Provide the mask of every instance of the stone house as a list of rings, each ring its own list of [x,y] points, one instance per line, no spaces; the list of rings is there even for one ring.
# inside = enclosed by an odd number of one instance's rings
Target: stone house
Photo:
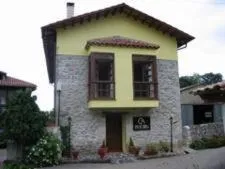
[[[29,88],[33,90],[37,89],[36,88],[36,85],[32,84],[32,83],[21,80],[18,79],[13,77],[7,76],[8,75],[4,72],[0,71],[0,112],[2,112],[3,111],[9,97],[18,90],[23,90]]]
[[[182,126],[190,126],[191,135],[192,139],[198,139],[204,137],[211,137],[215,135],[224,135],[225,123],[224,122],[225,115],[224,92],[225,82],[216,83],[211,85],[194,85],[186,87],[181,90],[181,108]]]
[[[182,126],[188,125],[189,126],[202,124],[218,122],[222,122],[222,106],[221,102],[207,102],[202,98],[198,95],[193,95],[193,91],[198,89],[204,87],[203,85],[193,85],[181,89],[181,108]]]
[[[55,108],[57,117],[59,117],[59,125],[67,125],[68,116],[72,118],[72,127],[71,131],[72,143],[75,148],[81,151],[95,151],[101,144],[104,139],[110,151],[127,151],[127,145],[131,137],[136,145],[144,147],[151,142],[157,142],[161,140],[170,141],[170,117],[172,116],[175,122],[173,129],[175,146],[182,139],[181,120],[180,92],[177,59],[178,61],[177,50],[186,47],[187,43],[195,38],[194,37],[170,25],[131,7],[125,3],[73,17],[74,3],[67,3],[67,18],[42,27],[42,35],[49,78],[50,83],[54,83],[55,95]]]

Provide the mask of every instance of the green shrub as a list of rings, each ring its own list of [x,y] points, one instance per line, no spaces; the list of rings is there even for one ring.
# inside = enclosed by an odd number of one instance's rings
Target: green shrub
[[[143,153],[146,155],[154,155],[158,154],[159,150],[159,147],[157,143],[151,143],[147,145],[146,148],[145,152]]]
[[[4,113],[0,113],[0,126],[3,131],[1,134],[3,138],[0,140],[13,140],[18,144],[24,146],[30,146],[34,144],[42,137],[45,132],[45,126],[47,118],[46,114],[40,111],[40,110],[38,106],[35,101],[36,101],[36,96],[32,96],[32,91],[30,90],[19,90],[8,99],[5,109]]]
[[[215,136],[211,138],[201,138],[203,139],[193,141],[190,145],[190,147],[197,150],[200,149],[215,148],[216,148],[220,147],[225,146],[225,137],[223,136]]]
[[[131,147],[135,146],[132,138],[130,137],[129,143],[129,147]]]
[[[29,166],[26,165],[19,162],[13,161],[4,161],[2,168],[3,169],[35,169],[33,167]]]
[[[159,145],[159,151],[162,152],[169,152],[169,143],[164,141],[160,141],[158,147]]]
[[[205,145],[206,143],[206,148],[214,148],[221,147],[222,146],[219,138],[213,137],[214,138],[206,139]]]
[[[38,167],[42,167],[49,166],[58,165],[61,155],[62,147],[61,142],[54,136],[49,134],[47,135],[46,135],[37,142],[37,144],[32,147],[26,159],[26,161],[30,164],[32,164]]]
[[[205,149],[206,147],[205,142],[201,139],[202,140],[197,140],[193,141],[190,145],[190,148],[197,150],[201,149]]]

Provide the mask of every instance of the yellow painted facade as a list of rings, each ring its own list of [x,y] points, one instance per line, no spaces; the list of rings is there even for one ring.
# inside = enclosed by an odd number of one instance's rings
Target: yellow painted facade
[[[57,54],[72,55],[87,55],[87,51],[85,49],[86,42],[91,39],[111,36],[115,36],[117,35],[144,41],[154,43],[160,45],[160,48],[157,55],[159,59],[173,60],[177,60],[177,46],[176,39],[160,32],[152,28],[150,28],[146,25],[144,25],[140,22],[136,21],[121,14],[122,15],[111,16],[104,18],[100,18],[99,20],[95,20],[90,22],[86,22],[82,24],[78,24],[72,27],[61,28],[57,29]]]
[[[105,52],[110,53],[108,52],[114,53],[115,77],[115,96],[116,96],[115,100],[90,100],[88,104],[89,108],[139,108],[158,107],[159,105],[159,101],[157,100],[134,100],[133,97],[133,81],[132,60],[132,54],[141,54],[145,55],[147,54],[156,55],[158,50],[140,49],[129,48],[113,47],[96,47],[92,46],[88,51],[88,55],[92,52]]]
[[[93,109],[104,108],[108,109],[112,108],[144,108],[159,107],[159,100],[133,100],[133,89],[132,54],[138,54],[153,55],[157,56],[157,59],[173,60],[177,60],[177,48],[176,39],[162,33],[139,22],[121,15],[116,15],[94,21],[73,27],[68,27],[65,29],[61,28],[57,30],[57,54],[62,55],[76,55],[86,57],[92,52],[107,52],[114,53],[115,73],[115,100],[92,100],[88,102],[88,107]],[[85,48],[87,41],[95,38],[108,37],[111,36],[122,36],[135,39],[144,41],[149,42],[160,45],[160,49],[139,49],[135,48],[113,47],[103,47],[91,46],[87,51]]]

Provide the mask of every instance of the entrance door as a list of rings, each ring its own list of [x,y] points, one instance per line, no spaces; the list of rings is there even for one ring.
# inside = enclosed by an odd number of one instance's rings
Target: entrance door
[[[109,151],[112,152],[121,152],[122,150],[122,121],[121,114],[116,114],[117,113],[113,114],[107,114],[106,117],[106,141],[108,148]]]

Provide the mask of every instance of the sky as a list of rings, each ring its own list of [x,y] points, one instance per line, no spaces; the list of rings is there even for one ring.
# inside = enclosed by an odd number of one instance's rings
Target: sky
[[[37,97],[37,102],[41,110],[51,110],[53,107],[53,85],[49,83],[41,34],[41,27],[45,25],[66,18],[66,2],[75,2],[75,15],[77,15],[124,2],[133,7],[174,26],[194,36],[196,39],[189,43],[186,49],[178,51],[179,63],[179,76],[190,75],[194,73],[204,74],[209,72],[222,73],[225,79],[225,0],[122,0],[47,0],[0,0],[0,71],[4,71],[10,76],[31,82],[37,85],[37,89],[34,93]]]

